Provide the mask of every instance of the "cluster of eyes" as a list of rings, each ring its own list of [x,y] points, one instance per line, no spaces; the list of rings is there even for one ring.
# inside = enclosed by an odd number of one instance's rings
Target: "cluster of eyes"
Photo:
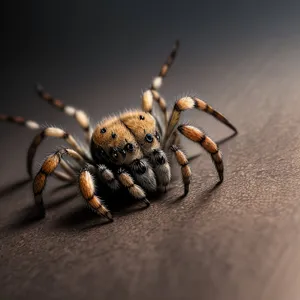
[[[125,149],[120,151],[126,152],[125,151],[129,152],[133,152],[134,148],[134,145],[131,143],[127,143],[124,148]],[[149,133],[148,132],[145,136],[145,141],[148,143],[152,143],[154,138],[153,139],[153,135]],[[113,149],[112,153],[111,155],[115,158],[119,157],[118,156],[118,152],[120,152],[116,149]],[[160,140],[160,137],[157,131],[155,132],[155,136],[159,143]],[[100,128],[100,133],[103,134],[107,132],[106,128],[102,128],[101,130]],[[116,133],[112,133],[112,137],[113,139],[117,137]],[[139,116],[140,120],[144,120],[145,118],[145,117],[141,115]]]
[[[111,155],[115,158],[119,157],[118,156],[118,152],[123,152],[125,155],[125,151],[129,152],[133,152],[134,148],[134,145],[131,143],[127,143],[124,148],[125,149],[119,150],[114,148],[112,151],[112,154]]]

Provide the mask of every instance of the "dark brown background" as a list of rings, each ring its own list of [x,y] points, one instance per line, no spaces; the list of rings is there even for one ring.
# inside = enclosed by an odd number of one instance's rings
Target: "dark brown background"
[[[131,107],[139,107],[141,90],[146,88],[169,52],[175,39],[180,38],[182,45],[178,59],[165,82],[162,91],[170,106],[176,98],[189,93],[197,95],[225,114],[239,129],[239,135],[222,146],[225,163],[225,182],[213,191],[217,177],[209,157],[204,153],[191,163],[194,175],[190,194],[183,200],[178,199],[182,192],[181,179],[175,179],[167,194],[154,200],[149,209],[116,214],[114,224],[100,225],[104,222],[88,211],[79,197],[71,197],[78,192],[75,187],[63,191],[53,191],[58,184],[51,181],[45,194],[48,214],[44,220],[31,223],[27,216],[33,206],[31,184],[22,184],[27,177],[25,166],[26,152],[34,133],[11,124],[1,124],[0,217],[0,299],[167,299],[299,299],[300,289],[300,236],[299,178],[300,174],[300,101],[300,37],[299,4],[295,1],[215,1],[211,4],[200,1],[164,1],[107,1],[103,4],[78,1],[27,1],[21,4],[13,3],[3,9],[3,14],[9,19],[3,24],[1,82],[1,113],[19,114],[45,124],[56,124],[82,137],[82,133],[75,122],[37,98],[33,89],[33,83],[38,80],[50,91],[67,103],[86,110],[95,122],[107,114]],[[193,124],[203,127],[215,140],[230,134],[227,129],[202,113],[194,112],[185,115]],[[49,140],[41,148],[37,156],[38,162],[59,145],[58,141]]]

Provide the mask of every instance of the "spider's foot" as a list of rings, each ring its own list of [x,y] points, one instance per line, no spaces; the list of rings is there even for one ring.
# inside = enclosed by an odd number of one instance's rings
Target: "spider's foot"
[[[109,221],[113,222],[114,221],[112,215],[108,210],[105,214],[102,215],[107,218]]]
[[[41,219],[45,218],[46,214],[46,213],[45,209],[43,205],[39,205],[35,207],[35,213],[37,218]]]
[[[43,199],[41,195],[36,195],[35,198],[35,205],[36,203],[35,207],[36,213],[37,213],[39,218],[41,218],[41,219],[45,217],[46,213],[45,208],[43,203]]]
[[[220,175],[219,177],[220,179],[218,183],[216,184],[219,185],[223,182],[223,175]]]
[[[142,200],[146,205],[148,208],[150,205],[150,201],[146,198],[142,199]]]
[[[189,192],[189,185],[184,187],[184,192],[183,196],[186,196]]]

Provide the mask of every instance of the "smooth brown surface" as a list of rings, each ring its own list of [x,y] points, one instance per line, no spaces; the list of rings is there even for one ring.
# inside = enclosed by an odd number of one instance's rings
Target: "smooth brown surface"
[[[115,222],[107,224],[85,208],[75,188],[55,191],[54,179],[49,183],[45,198],[48,216],[43,220],[34,222],[29,219],[33,204],[31,184],[23,184],[26,178],[25,161],[26,151],[34,134],[11,124],[1,124],[1,132],[0,243],[0,299],[6,299],[170,299],[214,299],[247,300],[254,299],[295,300],[300,298],[300,97],[300,35],[294,30],[299,27],[298,19],[286,15],[283,21],[280,9],[274,11],[268,8],[267,20],[275,20],[270,27],[253,26],[254,34],[240,34],[221,40],[227,30],[220,26],[218,35],[197,40],[197,35],[187,29],[188,37],[182,30],[183,39],[179,57],[166,80],[162,90],[170,107],[176,97],[192,91],[224,114],[239,129],[239,135],[221,146],[225,163],[225,178],[223,184],[213,189],[218,177],[209,156],[201,150],[201,156],[191,162],[193,177],[190,193],[182,200],[183,187],[179,177],[175,178],[167,194],[152,200],[152,204],[148,209],[123,211],[115,215]],[[110,42],[100,35],[105,46],[96,65],[83,51],[67,58],[68,47],[61,56],[54,58],[49,54],[43,54],[37,59],[25,54],[12,63],[7,81],[16,80],[6,86],[2,97],[9,97],[10,107],[3,106],[2,113],[20,114],[38,121],[63,126],[83,139],[83,135],[75,121],[49,107],[33,94],[31,86],[38,76],[49,91],[65,101],[89,112],[95,121],[109,113],[128,107],[140,106],[140,88],[148,86],[150,78],[155,75],[169,50],[170,40],[176,34],[176,26],[171,35],[161,33],[150,37],[151,41],[158,40],[159,45],[145,41],[147,46],[138,48],[125,42],[129,54],[120,57],[118,51],[112,51],[111,65],[105,65]],[[231,132],[202,112],[190,112],[182,118],[204,129],[215,140],[225,137]],[[60,145],[60,141],[48,141],[39,150],[38,161]],[[178,20],[180,15],[173,12],[173,18]]]

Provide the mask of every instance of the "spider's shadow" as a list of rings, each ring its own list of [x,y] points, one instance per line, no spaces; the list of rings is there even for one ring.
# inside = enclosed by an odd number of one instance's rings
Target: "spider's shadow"
[[[23,187],[29,183],[32,179],[31,178],[27,178],[25,179],[21,179],[15,182],[9,184],[0,190],[0,198],[2,198],[6,196],[15,192]]]
[[[80,207],[72,210],[61,216],[56,222],[55,227],[62,228],[70,229],[87,230],[92,228],[110,224],[112,222],[102,217],[101,217],[91,210],[84,205]],[[110,199],[105,202],[106,207],[111,211],[115,219],[134,213],[144,210],[148,208],[143,202],[139,202],[128,195],[122,191],[111,193],[102,193],[103,199]],[[156,195],[151,195],[151,197],[148,197],[150,201],[157,200]]]
[[[59,218],[56,225],[59,227],[72,228],[72,229],[80,227],[83,229],[88,229],[96,226],[100,226],[111,223],[103,218],[99,218],[98,215],[82,206],[80,209],[74,210]],[[148,206],[138,202],[123,191],[112,193],[108,190],[105,190],[103,196],[104,199],[111,199],[105,203],[105,204],[115,217],[120,217],[146,209]],[[20,229],[41,221],[43,217],[34,205],[23,210],[23,212],[11,226],[11,228]],[[10,184],[2,189],[0,192],[0,198],[1,198],[18,190],[23,187],[31,181],[29,177]],[[69,194],[51,202],[46,205],[46,210],[52,209],[61,206],[74,199],[78,194],[77,190],[76,193]],[[154,193],[148,197],[151,202],[158,201],[164,199],[165,193]],[[64,185],[60,185],[52,190],[52,194],[59,192],[72,185],[68,184]],[[212,193],[219,185],[219,182],[210,189],[206,191],[207,199],[209,198]],[[218,146],[219,145],[224,143],[236,135],[234,132],[233,134],[217,142]],[[187,195],[180,195],[171,202],[173,205],[184,199]],[[188,158],[190,162],[202,155],[200,153]],[[173,189],[170,186],[168,190]]]
[[[54,220],[52,219],[53,224],[50,225],[60,230],[75,230],[82,231],[102,226],[109,225],[111,222],[88,209],[84,204],[79,207],[73,208],[62,214]],[[138,202],[130,197],[130,195],[125,195],[122,192],[122,195],[111,197],[111,200],[106,202],[107,207],[111,210],[115,219],[145,210],[148,207],[143,203]],[[47,221],[47,217],[41,216],[40,212],[35,205],[30,205],[17,215],[16,219],[9,225],[9,230],[21,230],[33,226],[41,224]],[[58,197],[46,205],[46,212],[72,201],[79,195],[73,192],[62,197]],[[162,201],[165,197],[165,193],[155,193],[148,197],[151,202]],[[180,196],[169,204],[175,204],[184,198],[184,196]],[[208,192],[212,192],[216,186],[215,186]],[[52,194],[55,193],[56,189],[52,192]],[[60,190],[60,187],[56,190]]]
[[[14,222],[9,225],[9,229],[15,230],[22,229],[29,227],[42,221],[44,219],[43,218],[40,213],[35,206],[31,206],[26,208],[19,214],[18,215],[14,221]]]
[[[49,194],[54,195],[63,193],[63,195],[50,200],[52,201],[48,203],[45,203],[46,217],[41,214],[38,208],[34,205],[24,208],[8,227],[13,230],[26,228],[43,221],[45,219],[47,219],[47,212],[51,210],[67,204],[67,203],[80,197],[77,189],[74,185],[64,184],[53,188]],[[87,229],[92,227],[105,225],[111,222],[89,210],[84,204],[81,206],[70,210],[55,220],[55,227],[61,228],[78,229]],[[105,204],[115,217],[117,218],[146,209],[148,207],[143,203],[139,202],[134,199],[128,194],[122,190],[118,192],[113,193],[109,190],[101,193],[101,198],[108,199]],[[19,190],[31,181],[31,179],[22,179],[3,188],[0,192],[0,196],[3,197]],[[151,202],[157,201],[163,198],[164,194],[155,193],[148,197]],[[72,192],[66,192],[68,187],[73,187]],[[77,202],[81,202],[79,198]]]
[[[202,200],[202,204],[209,201],[210,198],[214,191],[219,187],[221,183],[219,182],[215,183],[210,189],[205,190],[204,193],[201,198]],[[179,196],[172,201],[168,202],[171,204],[177,204],[183,200],[187,195],[184,194]]]

